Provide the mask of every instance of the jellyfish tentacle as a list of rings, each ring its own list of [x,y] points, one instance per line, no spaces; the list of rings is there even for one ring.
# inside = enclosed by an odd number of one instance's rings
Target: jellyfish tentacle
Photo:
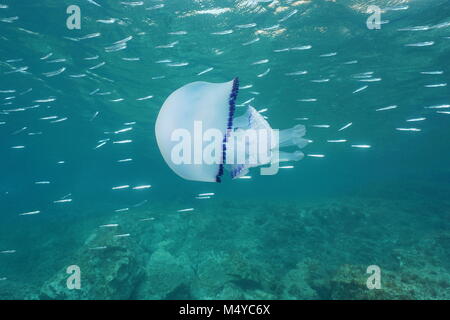
[[[278,150],[281,148],[295,146],[300,149],[305,147],[310,142],[304,136],[306,132],[305,126],[299,124],[291,128],[277,131],[272,129],[270,125],[264,117],[254,108],[249,106],[244,114],[235,118],[233,124],[233,128],[237,141],[246,141],[245,149],[238,151],[239,155],[245,159],[246,163],[227,164],[227,168],[230,172],[232,178],[237,178],[247,173],[250,168],[268,164],[270,163],[275,164],[281,162],[294,161],[298,161],[304,158],[304,154],[299,150],[292,152],[285,152]],[[266,143],[260,144],[260,136],[254,131],[261,132],[265,132]],[[256,162],[246,162],[250,159],[256,159]],[[252,138],[251,131],[257,136]],[[229,159],[234,159],[231,155]]]
[[[279,131],[279,148],[283,147],[296,146],[301,149],[302,148],[306,147],[306,146],[309,142],[310,141],[304,138],[303,138],[306,132],[306,129],[304,125],[299,124],[291,128]]]
[[[230,143],[234,143],[233,147],[227,148],[227,152],[231,150],[234,154],[227,155],[227,159],[232,159],[237,160],[233,163],[228,163],[226,167],[230,172],[231,178],[237,178],[248,173],[249,168],[260,166],[270,163],[270,157],[261,158],[258,149],[258,135],[259,131],[264,131],[267,136],[268,144],[267,151],[271,151],[270,144],[270,138],[272,131],[272,129],[269,124],[257,110],[250,106],[249,106],[244,114],[233,119],[233,133],[235,138],[228,142]]]
[[[273,158],[272,163],[282,162],[295,161],[297,161],[302,160],[304,157],[304,153],[300,151],[290,152],[286,152],[280,151],[279,150],[278,155],[274,160]]]

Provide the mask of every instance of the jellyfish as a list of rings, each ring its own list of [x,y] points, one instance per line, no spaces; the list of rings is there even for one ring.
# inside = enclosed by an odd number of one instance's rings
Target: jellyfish
[[[261,174],[275,174],[269,168],[277,167],[279,162],[288,161],[299,161],[305,156],[300,150],[308,144],[309,140],[304,138],[307,129],[301,124],[288,129],[280,130],[273,129],[263,115],[258,112],[254,107],[247,105],[242,115],[236,116],[236,102],[240,82],[237,77],[231,81],[223,83],[213,83],[201,81],[193,82],[185,85],[170,94],[161,107],[155,123],[155,133],[158,146],[164,160],[171,169],[182,179],[205,182],[221,182],[225,171],[229,172],[230,177],[234,179],[244,176],[254,167],[261,167]],[[280,151],[281,147],[295,150]],[[267,173],[262,173],[265,168]]]

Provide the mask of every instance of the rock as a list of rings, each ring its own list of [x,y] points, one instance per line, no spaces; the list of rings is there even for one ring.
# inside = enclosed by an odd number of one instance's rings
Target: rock
[[[39,298],[37,293],[40,289],[26,283],[16,282],[9,279],[5,279],[0,281],[0,294],[1,300],[35,300]]]
[[[331,298],[343,300],[404,300],[441,299],[448,300],[450,296],[448,289],[450,286],[450,280],[446,277],[446,273],[439,277],[430,267],[427,271],[427,266],[421,269],[403,267],[401,271],[395,272],[381,268],[381,289],[368,289],[366,283],[368,276],[365,266],[343,265],[338,271],[331,282]]]
[[[196,267],[196,275],[195,280],[192,285],[194,294],[197,299],[272,299],[276,297],[273,294],[269,293],[272,282],[271,277],[264,271],[266,266],[252,264],[250,260],[243,255],[237,252],[231,254],[222,252],[218,253],[210,252]]]
[[[296,268],[290,270],[281,280],[280,285],[279,292],[280,290],[281,299],[293,299],[310,300],[319,299],[319,296],[315,290],[311,287],[310,280],[311,273],[310,271],[310,267],[307,262],[302,262],[297,264]]]
[[[193,272],[188,263],[183,263],[184,257],[177,258],[164,249],[159,249],[152,254],[146,267],[145,268],[146,275],[137,294],[137,298],[148,299],[192,299],[189,284],[192,280]]]
[[[39,298],[44,299],[127,299],[132,298],[135,288],[142,277],[142,273],[136,247],[131,238],[121,238],[113,237],[120,231],[115,228],[105,228],[93,234],[86,243],[70,261],[72,262],[66,266],[44,285],[40,290]],[[66,273],[67,266],[74,265],[79,266],[81,273],[81,289],[67,289],[67,280],[70,275]]]

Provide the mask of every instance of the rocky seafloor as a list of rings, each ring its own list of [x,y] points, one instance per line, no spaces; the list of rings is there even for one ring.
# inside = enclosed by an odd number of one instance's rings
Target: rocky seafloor
[[[24,282],[0,281],[0,299],[323,299],[450,299],[450,208],[449,203],[422,200],[418,201],[355,197],[345,199],[312,201],[308,203],[281,201],[237,201],[205,200],[193,211],[177,213],[177,204],[150,204],[125,213],[117,213],[105,220],[104,224],[119,224],[115,226],[94,228],[82,246],[68,253],[68,258],[60,262],[59,271],[49,273],[47,280]],[[67,276],[66,267],[73,263],[81,268],[81,290],[69,290],[66,285]],[[368,275],[365,271],[370,264],[381,267],[381,289],[369,290],[366,285]]]

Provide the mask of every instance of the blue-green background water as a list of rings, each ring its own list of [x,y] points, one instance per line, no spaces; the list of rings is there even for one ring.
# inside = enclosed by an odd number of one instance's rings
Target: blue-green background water
[[[1,0],[0,5],[0,253],[0,298],[200,299],[225,298],[261,299],[400,298],[423,299],[448,298],[450,224],[449,220],[450,100],[448,82],[450,50],[450,2],[441,0],[423,1],[147,1],[51,1]],[[154,124],[160,107],[169,94],[186,83],[197,81],[225,82],[239,76],[241,87],[237,105],[254,98],[250,104],[261,110],[274,128],[287,128],[299,123],[306,125],[308,138],[315,141],[304,150],[306,154],[323,154],[325,158],[308,157],[273,176],[259,176],[257,169],[249,174],[253,177],[215,184],[184,181],[169,170],[160,155],[154,135]],[[387,287],[376,293],[365,289],[365,267],[376,264],[382,268]],[[79,264],[85,276],[81,290],[74,292],[65,288],[66,266]],[[81,8],[81,30],[68,30],[66,8],[73,3]],[[367,8],[369,4],[382,8],[380,30],[367,29]],[[146,190],[111,190],[119,185],[152,185]],[[125,49],[112,52],[104,49],[129,36]],[[207,192],[216,193],[211,199],[199,200],[196,195]],[[118,223],[118,228],[99,228],[99,225]],[[347,143],[328,143],[329,139],[346,139]],[[114,134],[117,130],[132,126],[132,131]],[[418,128],[422,131],[399,131],[395,128]],[[352,148],[356,144],[371,145],[369,149]],[[179,213],[177,209],[196,208],[193,212]],[[67,195],[71,202],[53,203]],[[49,77],[47,73],[63,69],[63,73]],[[305,75],[289,76],[295,71],[308,71]],[[111,142],[130,139],[133,143],[117,144]],[[396,104],[395,110],[375,111]],[[353,278],[358,279],[360,287],[350,285]],[[405,122],[413,118],[427,118],[418,122]],[[353,126],[341,131],[337,130],[350,122]],[[105,145],[95,149],[103,139],[109,139]],[[230,29],[233,33],[213,34]],[[19,214],[40,211],[34,215]],[[325,124],[330,128],[313,127]]]

